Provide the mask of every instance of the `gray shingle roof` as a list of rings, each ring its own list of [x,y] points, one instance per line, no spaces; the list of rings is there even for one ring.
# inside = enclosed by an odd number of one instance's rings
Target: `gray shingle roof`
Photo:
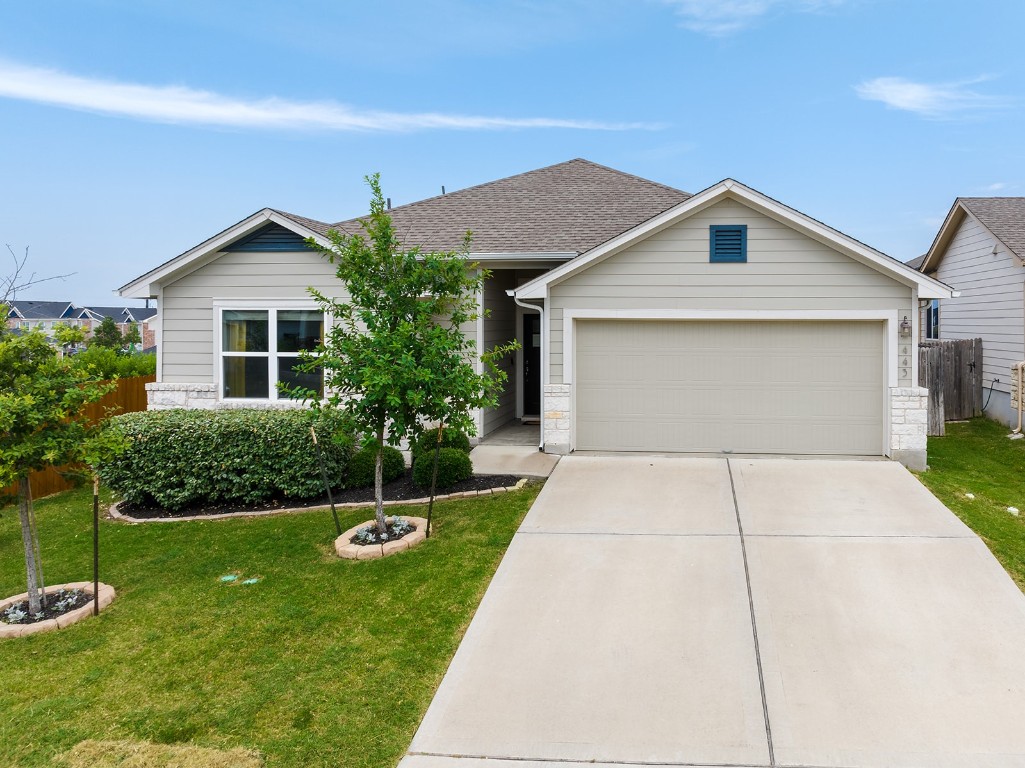
[[[926,257],[927,254],[923,254],[908,261],[904,263],[912,269],[919,270]]]
[[[15,300],[10,303],[11,309],[15,310],[26,319],[60,319],[68,309],[74,307],[69,301],[33,301]]]
[[[116,322],[121,323],[127,322],[130,320],[137,322],[147,320],[157,313],[157,309],[153,308],[114,306],[89,306],[84,308],[101,317],[112,317]]]
[[[466,230],[474,232],[471,250],[476,253],[583,253],[623,233],[690,198],[689,193],[582,159],[576,159],[405,205],[389,210],[404,247],[421,247],[427,250],[459,250]],[[276,209],[269,209],[308,230],[324,236],[332,227],[350,235],[361,230],[357,217],[332,224]],[[219,235],[162,264],[123,287],[123,291],[200,249]]]
[[[581,159],[576,159],[390,209],[389,213],[404,246],[442,251],[460,249],[465,231],[473,231],[472,251],[476,253],[567,252],[583,253],[690,198],[686,192]],[[282,212],[280,213],[322,234],[330,228],[349,234],[361,231],[358,219],[349,219],[331,225]]]
[[[1025,197],[990,197],[988,198],[959,198],[960,202],[1005,245],[1019,257],[1025,259]]]

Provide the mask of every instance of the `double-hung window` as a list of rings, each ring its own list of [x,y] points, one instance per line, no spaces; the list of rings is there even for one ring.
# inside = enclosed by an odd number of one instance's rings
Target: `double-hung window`
[[[294,370],[301,350],[313,351],[322,340],[324,331],[323,312],[312,309],[288,309],[225,307],[220,309],[220,352],[221,396],[226,399],[276,400],[285,398],[278,393],[277,382],[309,388],[323,395],[323,372],[301,373]]]

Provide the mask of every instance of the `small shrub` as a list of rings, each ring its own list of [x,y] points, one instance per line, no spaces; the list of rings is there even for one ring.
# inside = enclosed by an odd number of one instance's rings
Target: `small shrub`
[[[462,480],[470,479],[473,472],[471,459],[468,454],[456,448],[441,448],[438,454],[438,465],[437,488],[447,488]],[[434,463],[434,452],[421,453],[415,460],[413,470],[413,479],[416,484],[423,487],[430,487]]]
[[[359,488],[373,486],[375,481],[376,445],[372,442],[367,444],[359,451],[353,455],[349,462],[345,485],[349,488]],[[387,483],[402,476],[406,470],[405,461],[400,451],[394,447],[385,445],[382,458],[383,482]]]
[[[469,438],[465,433],[454,428],[443,428],[441,448],[454,448],[468,454],[471,449]],[[422,433],[411,447],[412,455],[417,456],[428,451],[433,452],[437,444],[437,429],[435,428]]]
[[[176,409],[125,414],[109,420],[109,428],[119,431],[129,443],[126,452],[100,466],[99,474],[104,483],[130,503],[176,510],[189,506],[229,503],[256,504],[277,498],[304,499],[320,497],[324,492],[317,455],[309,432],[312,424],[317,430],[328,476],[334,487],[341,487],[354,442],[345,417],[337,412],[326,411],[319,415],[307,410],[270,410],[242,409],[206,411]]]
[[[359,529],[350,541],[355,544],[364,545],[380,544],[387,541],[400,539],[406,535],[416,530],[415,525],[400,517],[396,516],[387,520],[388,535],[383,538],[380,534],[376,522],[370,524]]]

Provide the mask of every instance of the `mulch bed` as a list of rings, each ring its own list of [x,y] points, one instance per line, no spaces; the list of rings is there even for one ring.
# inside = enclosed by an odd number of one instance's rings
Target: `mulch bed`
[[[60,598],[66,594],[63,590],[58,593],[47,592],[47,607],[42,609],[39,614],[31,614],[17,624],[32,624],[50,619],[54,619],[88,604],[92,599],[92,594],[88,593],[83,590],[75,590],[74,600],[65,604],[62,610],[58,610],[54,607]],[[29,608],[29,601],[25,599],[8,607],[19,609],[28,614]]]
[[[320,498],[303,500],[289,499],[277,499],[270,502],[256,505],[228,504],[190,506],[176,511],[125,503],[119,504],[118,511],[123,514],[138,519],[172,518],[234,513],[240,514],[289,508],[304,508],[328,505],[327,495]],[[437,495],[441,495],[514,486],[520,478],[513,475],[479,475],[437,491]],[[383,498],[387,501],[399,501],[429,497],[429,489],[415,484],[412,478],[412,470],[408,468],[403,476],[383,486]],[[332,492],[335,504],[374,502],[374,487],[339,490]]]

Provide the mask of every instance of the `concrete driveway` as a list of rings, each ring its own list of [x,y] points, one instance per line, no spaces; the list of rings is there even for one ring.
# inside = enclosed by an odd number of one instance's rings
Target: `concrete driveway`
[[[571,456],[563,458],[518,531],[400,768],[529,768],[569,762],[634,765],[973,768],[1025,766],[1025,599],[978,538],[898,464],[884,461],[854,461]]]

